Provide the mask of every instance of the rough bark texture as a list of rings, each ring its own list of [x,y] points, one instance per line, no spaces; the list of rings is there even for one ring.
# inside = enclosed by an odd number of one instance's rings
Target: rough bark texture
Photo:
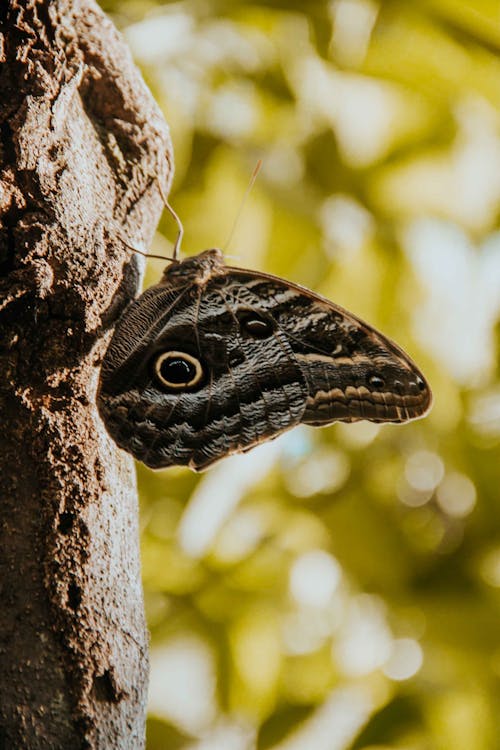
[[[114,320],[137,287],[142,262],[125,247],[119,236],[131,243],[148,245],[162,206],[154,176],[171,177],[168,130],[117,32],[91,0],[1,0],[0,13],[0,401],[2,433],[0,445],[0,749],[137,748],[143,747],[147,670],[147,642],[139,570],[137,504],[132,460],[113,446],[94,408],[99,364]]]

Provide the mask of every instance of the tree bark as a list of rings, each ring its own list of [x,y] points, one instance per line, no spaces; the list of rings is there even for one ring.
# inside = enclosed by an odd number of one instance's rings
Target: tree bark
[[[141,748],[144,743],[145,701],[148,667],[147,644],[139,566],[136,486],[132,460],[111,443],[96,413],[95,396],[99,364],[108,341],[111,325],[138,288],[143,263],[121,241],[148,246],[162,207],[155,176],[169,184],[171,173],[171,150],[166,126],[118,33],[92,0],[3,0],[0,9],[0,396],[2,433],[0,446],[0,749]]]

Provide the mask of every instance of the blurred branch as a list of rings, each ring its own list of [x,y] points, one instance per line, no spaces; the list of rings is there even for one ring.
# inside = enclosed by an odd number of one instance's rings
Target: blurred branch
[[[141,270],[117,234],[148,246],[162,206],[154,178],[159,170],[170,178],[170,149],[167,128],[116,30],[91,0],[6,0],[0,11],[0,345],[2,436],[0,443],[0,573],[3,613],[0,623],[0,747],[5,748],[138,748],[143,746],[148,659],[138,553],[137,501],[132,460],[112,446],[95,411],[95,390],[98,365],[106,344],[105,328],[136,291]]]

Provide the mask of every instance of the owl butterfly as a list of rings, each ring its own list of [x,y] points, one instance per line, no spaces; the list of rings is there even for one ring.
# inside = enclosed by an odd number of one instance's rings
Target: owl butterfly
[[[299,424],[324,426],[336,421],[405,422],[425,415],[431,404],[431,390],[415,364],[396,344],[344,309],[301,286],[264,273],[227,266],[220,249],[210,249],[183,260],[174,259],[166,268],[160,281],[132,302],[119,320],[102,364],[98,401],[99,410],[109,433],[118,445],[153,469],[182,464],[200,472],[229,454],[247,451]]]

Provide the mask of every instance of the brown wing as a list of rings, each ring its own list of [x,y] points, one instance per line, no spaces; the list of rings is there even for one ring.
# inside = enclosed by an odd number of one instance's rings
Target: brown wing
[[[147,290],[128,308],[120,320],[102,366],[98,405],[109,432],[119,445],[152,468],[181,464],[199,471],[230,454],[248,450],[302,422],[321,426],[337,420],[352,421],[360,419],[401,422],[424,415],[431,403],[430,389],[411,359],[392,342],[348,312],[308,290],[273,276],[224,266],[220,251],[211,250],[167,268],[160,284]]]
[[[431,406],[432,398],[430,387],[413,361],[398,345],[348,311],[303,287],[266,274],[231,268],[234,277],[260,299],[261,306],[274,317],[279,329],[287,338],[305,377],[308,393],[302,422],[315,425],[324,425],[337,420],[352,422],[361,419],[379,422],[403,422],[424,416]]]

